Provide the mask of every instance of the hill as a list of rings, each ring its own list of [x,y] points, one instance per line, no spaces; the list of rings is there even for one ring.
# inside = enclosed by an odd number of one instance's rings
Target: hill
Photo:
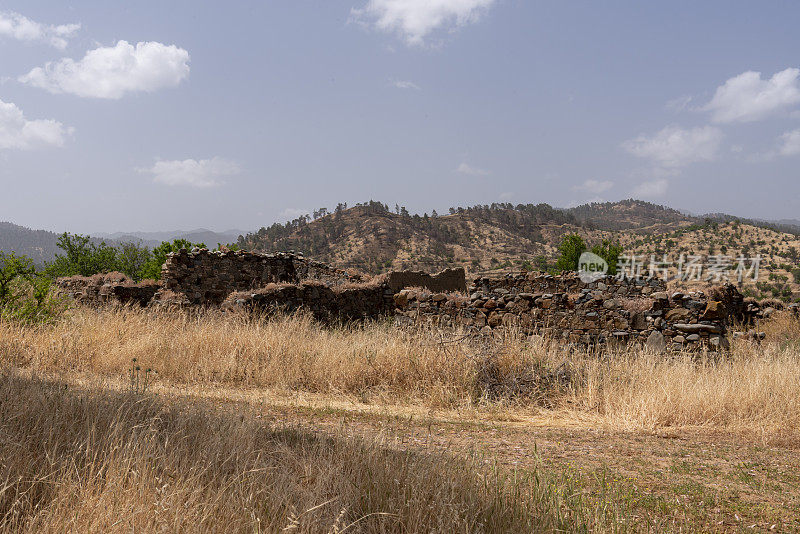
[[[6,252],[13,252],[19,255],[25,255],[31,258],[37,266],[42,266],[46,261],[51,261],[59,250],[57,246],[58,234],[43,230],[34,230],[7,222],[0,222],[0,250]]]
[[[342,268],[356,268],[371,272],[402,268],[438,269],[443,267],[461,265],[473,272],[506,267],[538,264],[542,266],[555,257],[557,246],[565,234],[574,232],[583,234],[591,241],[599,241],[620,232],[635,232],[643,234],[663,233],[677,230],[695,223],[696,219],[671,209],[637,200],[627,200],[615,203],[590,204],[569,209],[559,209],[546,204],[513,205],[504,203],[450,208],[448,215],[430,214],[412,214],[398,205],[393,212],[384,204],[372,201],[349,208],[341,203],[333,212],[323,209],[314,212],[313,217],[300,217],[283,225],[276,224],[240,238],[238,244],[243,248],[262,251],[295,250]]]
[[[681,254],[709,256],[724,254],[732,258],[761,256],[762,280],[742,287],[746,293],[757,297],[793,300],[800,298],[800,272],[797,265],[800,240],[788,225],[753,221],[745,222],[727,214],[713,214],[700,217],[685,214],[670,208],[636,200],[626,200],[612,203],[596,203],[560,210],[545,204],[512,205],[503,203],[450,209],[448,214],[412,214],[398,205],[393,212],[384,204],[372,201],[351,207],[341,204],[331,212],[324,208],[284,224],[275,224],[239,238],[238,245],[244,249],[267,252],[293,250],[344,269],[354,269],[373,274],[392,269],[421,269],[430,271],[462,265],[470,274],[495,273],[522,268],[545,269],[554,263],[558,254],[557,248],[565,234],[578,233],[590,246],[606,239],[620,242],[627,254],[636,254],[648,262],[651,255],[676,261]]]

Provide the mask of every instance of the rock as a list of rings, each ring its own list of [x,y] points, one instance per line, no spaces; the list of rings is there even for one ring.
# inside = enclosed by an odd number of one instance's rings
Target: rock
[[[651,332],[647,339],[645,343],[646,347],[651,350],[657,352],[664,352],[666,349],[666,344],[665,339],[663,335],[660,331],[654,330],[656,331]]]
[[[690,342],[695,342],[700,340],[700,335],[698,334],[691,334],[687,336],[686,335],[686,340]]]
[[[487,323],[490,327],[494,328],[502,324],[502,315],[496,312],[492,312],[487,319]]]
[[[493,299],[489,299],[484,303],[483,307],[488,310],[492,310],[496,308],[497,306],[497,302]]]
[[[614,299],[608,299],[603,302],[603,307],[607,309],[613,309],[617,307],[617,301]]]
[[[408,294],[404,292],[400,292],[393,296],[396,307],[402,308],[408,305]]]
[[[687,340],[681,335],[677,335],[672,338],[672,341],[675,343],[679,343],[681,344],[685,342]]]
[[[708,301],[704,310],[700,316],[701,320],[718,320],[723,318],[726,314],[726,310],[724,304],[720,301]]]
[[[654,300],[668,300],[668,294],[665,292],[655,292],[650,295],[650,297]]]
[[[447,300],[447,296],[443,293],[436,293],[432,296],[432,300],[435,302],[441,302]]]
[[[645,330],[647,327],[647,319],[645,315],[641,312],[637,312],[632,315],[630,322],[631,327],[636,330]]]
[[[665,318],[668,322],[685,321],[689,319],[691,315],[691,313],[688,309],[684,308],[675,308],[668,311],[666,314]]]
[[[702,324],[691,324],[677,323],[672,326],[677,330],[686,333],[696,333],[707,332],[717,334],[721,334],[721,329],[718,325]]]

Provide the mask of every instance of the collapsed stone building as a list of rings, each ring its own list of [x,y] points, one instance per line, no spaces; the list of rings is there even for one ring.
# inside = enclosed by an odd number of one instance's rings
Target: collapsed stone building
[[[319,320],[353,320],[391,316],[400,323],[428,323],[447,328],[460,328],[476,333],[489,334],[513,330],[526,334],[544,334],[572,343],[589,345],[640,342],[659,350],[693,348],[724,349],[727,345],[726,330],[731,324],[751,322],[763,313],[756,303],[747,301],[731,284],[702,291],[667,293],[663,280],[605,278],[585,284],[574,272],[557,276],[539,273],[515,273],[496,278],[478,277],[468,286],[463,268],[449,269],[433,275],[418,271],[391,272],[365,281],[360,275],[289,253],[213,252],[203,249],[170,254],[162,268],[162,280],[136,283],[119,273],[58,279],[58,288],[78,302],[91,305],[120,304],[147,306],[216,307],[226,310],[241,310],[262,312],[308,310]]]

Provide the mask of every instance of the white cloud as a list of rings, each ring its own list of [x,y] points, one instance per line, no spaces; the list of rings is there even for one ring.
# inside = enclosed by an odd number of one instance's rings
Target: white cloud
[[[45,42],[58,49],[64,49],[68,43],[67,39],[73,36],[80,28],[80,24],[48,25],[33,21],[18,13],[10,12],[0,12],[0,36],[7,36],[21,41],[32,42]]]
[[[635,187],[632,193],[633,196],[639,198],[651,198],[662,197],[667,191],[669,182],[665,179],[656,179],[656,180],[644,182]]]
[[[715,158],[723,136],[721,131],[717,128],[709,126],[687,129],[683,129],[676,126],[668,126],[652,136],[642,135],[634,139],[626,141],[622,145],[625,150],[637,156],[650,159],[666,167],[680,167],[698,161],[709,161]]]
[[[25,75],[19,77],[20,82],[44,89],[52,93],[68,93],[83,97],[118,99],[128,92],[151,92],[161,88],[176,86],[189,75],[189,52],[174,45],[166,45],[156,42],[139,42],[134,46],[123,40],[112,47],[101,47],[87,52],[83,59],[76,61],[70,58],[64,58],[57,62],[49,62],[43,67],[35,68]]]
[[[779,150],[780,155],[789,156],[800,155],[800,128],[792,131],[787,132],[781,136],[782,144]]]
[[[409,45],[423,45],[427,37],[437,30],[446,28],[451,31],[457,28],[477,21],[483,13],[494,4],[495,0],[369,0],[363,8],[350,10],[354,19],[372,25],[380,31],[399,34]]]
[[[391,83],[397,88],[402,89],[406,89],[421,90],[421,87],[411,81],[395,80]]]
[[[152,168],[140,170],[152,174],[154,182],[172,186],[187,186],[199,188],[206,188],[222,185],[220,178],[237,174],[241,171],[240,167],[235,162],[216,157],[211,159],[201,160],[190,159],[166,161],[158,160]]]
[[[689,104],[693,101],[693,96],[686,95],[671,100],[666,103],[665,107],[669,110],[676,112],[682,111],[688,108]]]
[[[474,176],[486,176],[490,174],[489,171],[471,166],[464,162],[463,162],[457,167],[456,172],[467,175]]]
[[[71,133],[72,129],[66,128],[59,122],[50,119],[30,120],[26,119],[21,109],[12,103],[7,103],[0,100],[0,149],[11,149],[26,150],[50,145],[55,146],[63,146],[66,134]]]
[[[775,74],[769,79],[762,79],[760,72],[748,71],[729,79],[717,89],[714,96],[704,109],[713,113],[712,120],[719,123],[746,122],[761,120],[800,103],[800,69],[794,68],[788,68]]]
[[[614,182],[606,180],[604,181],[600,181],[592,179],[588,179],[582,183],[572,187],[572,191],[582,191],[590,193],[598,194],[606,191],[613,187]]]

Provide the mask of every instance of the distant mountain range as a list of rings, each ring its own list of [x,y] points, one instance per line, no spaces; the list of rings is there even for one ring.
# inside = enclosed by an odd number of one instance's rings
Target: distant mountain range
[[[762,221],[744,219],[721,213],[694,215],[647,202],[630,199],[617,202],[593,203],[562,209],[543,204],[512,205],[507,203],[451,208],[448,214],[412,214],[397,205],[394,210],[382,203],[373,201],[349,207],[342,203],[334,210],[321,209],[283,224],[278,223],[251,233],[235,229],[222,232],[200,229],[184,231],[99,233],[92,237],[110,243],[134,242],[150,247],[179,238],[205,243],[209,247],[235,242],[244,249],[265,252],[294,250],[343,268],[356,268],[372,273],[399,268],[422,268],[430,270],[461,264],[474,272],[495,268],[499,265],[545,258],[553,259],[562,236],[576,231],[591,242],[610,237],[635,243],[647,236],[663,236],[711,221],[723,223],[737,220],[744,224],[800,236],[800,220]],[[58,233],[27,228],[6,222],[0,224],[0,250],[28,255],[39,265],[52,260],[57,252]]]
[[[196,243],[203,243],[210,247],[215,248],[218,244],[228,244],[237,240],[240,235],[246,234],[246,232],[241,230],[233,229],[220,232],[216,232],[206,229],[197,229],[186,231],[181,230],[169,231],[145,232],[130,232],[98,233],[93,236],[109,241],[122,242],[138,242],[151,248],[158,245],[164,241],[172,241],[176,239],[184,239]]]
[[[22,254],[31,258],[38,267],[53,260],[56,254],[61,252],[57,245],[60,234],[44,230],[36,230],[6,222],[0,222],[0,251]],[[230,230],[223,232],[215,232],[204,229],[198,229],[189,231],[155,232],[119,232],[111,234],[96,234],[92,236],[95,241],[104,241],[110,244],[117,244],[127,242],[134,242],[151,248],[158,245],[163,241],[170,241],[181,238],[196,243],[204,243],[208,246],[214,248],[218,243],[227,244],[236,241],[239,236],[245,232],[237,230]]]

